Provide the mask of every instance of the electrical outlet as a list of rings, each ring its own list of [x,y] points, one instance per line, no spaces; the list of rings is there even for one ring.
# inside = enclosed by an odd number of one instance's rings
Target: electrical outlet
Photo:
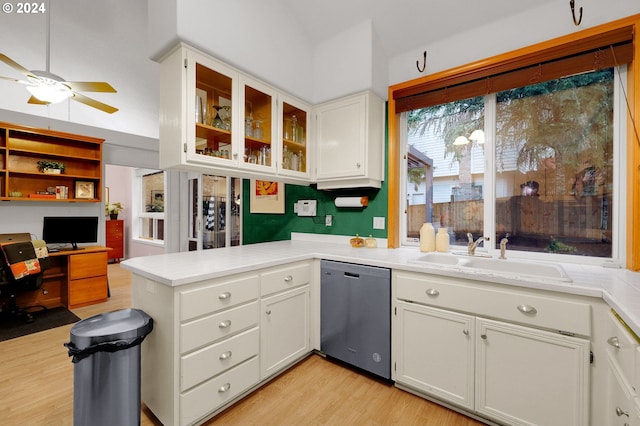
[[[385,218],[383,217],[374,217],[373,220],[373,229],[385,229]]]
[[[332,226],[332,215],[326,215],[325,218],[325,225],[329,227]]]

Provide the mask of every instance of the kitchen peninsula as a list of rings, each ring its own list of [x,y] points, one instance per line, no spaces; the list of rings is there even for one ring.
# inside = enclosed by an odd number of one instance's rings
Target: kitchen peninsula
[[[197,424],[211,417],[310,353],[319,349],[320,259],[386,267],[392,270],[393,345],[392,364],[396,365],[393,379],[399,387],[427,398],[443,402],[471,415],[505,424],[518,424],[531,415],[557,415],[572,419],[573,424],[607,424],[609,404],[608,343],[612,308],[636,335],[640,335],[640,275],[626,270],[571,264],[561,264],[572,282],[555,282],[544,279],[511,277],[420,263],[421,252],[416,248],[384,249],[350,248],[347,237],[340,243],[313,241],[301,234],[292,240],[227,248],[210,251],[188,252],[129,259],[121,265],[133,272],[133,305],[151,314],[157,326],[143,346],[142,400],[164,424]],[[416,346],[405,341],[413,323],[407,319],[415,313],[443,315],[472,323],[459,334],[478,347],[493,330],[514,332],[534,349],[562,348],[570,370],[565,380],[570,391],[559,408],[554,402],[533,414],[524,409],[496,410],[484,400],[502,378],[479,379],[486,376],[473,371],[488,366],[475,361],[472,348],[462,394],[441,396],[436,388],[421,382],[412,372],[410,349]],[[543,365],[553,381],[557,369],[563,366]],[[477,361],[496,355],[481,349]],[[426,293],[410,293],[424,284],[429,286]],[[539,368],[541,358],[533,355],[532,369]],[[544,393],[535,383],[528,388]],[[474,376],[480,385],[474,392]],[[510,388],[510,393],[521,396],[520,392]],[[640,358],[632,352],[631,360]]]

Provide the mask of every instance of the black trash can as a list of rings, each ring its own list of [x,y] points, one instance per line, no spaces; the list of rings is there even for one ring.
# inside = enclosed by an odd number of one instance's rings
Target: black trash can
[[[80,321],[70,329],[70,342],[65,344],[74,364],[74,426],[139,425],[141,405],[140,398],[141,365],[140,346],[143,340],[153,330],[153,319],[142,310],[134,309],[124,309],[94,316]]]

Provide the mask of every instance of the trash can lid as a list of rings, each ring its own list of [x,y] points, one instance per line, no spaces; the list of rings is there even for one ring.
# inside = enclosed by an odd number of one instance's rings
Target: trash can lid
[[[93,344],[121,340],[133,339],[145,336],[153,330],[153,321],[151,317],[142,310],[129,308],[101,314],[79,321],[71,328],[70,335],[70,340],[78,349],[82,349]]]

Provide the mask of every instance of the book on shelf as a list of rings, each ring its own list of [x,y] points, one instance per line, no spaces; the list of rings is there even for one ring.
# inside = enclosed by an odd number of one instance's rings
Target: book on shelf
[[[37,193],[33,193],[29,194],[29,198],[35,198],[50,199],[54,199],[56,198],[56,194],[53,194],[45,192],[35,192]]]

